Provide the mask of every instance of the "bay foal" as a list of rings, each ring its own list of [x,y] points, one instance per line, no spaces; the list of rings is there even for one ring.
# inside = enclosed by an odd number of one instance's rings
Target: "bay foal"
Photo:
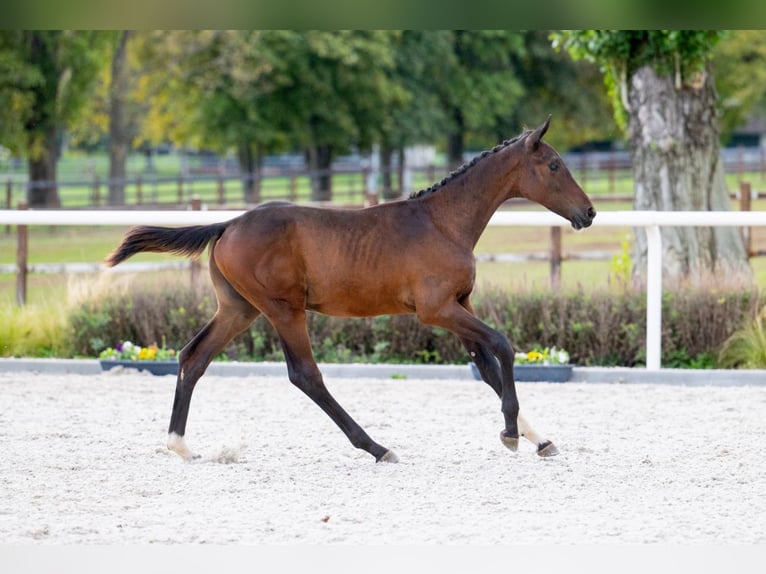
[[[542,140],[549,126],[550,116],[542,125],[485,152],[437,184],[406,199],[357,210],[324,208],[278,202],[263,204],[227,222],[177,228],[142,226],[131,229],[105,263],[111,267],[140,252],[168,252],[192,257],[209,246],[209,269],[219,305],[213,319],[179,352],[179,371],[169,428],[168,447],[186,460],[195,458],[184,439],[191,397],[195,386],[213,358],[262,313],[277,332],[285,356],[290,381],[310,397],[335,422],[354,446],[371,454],[378,461],[397,462],[394,452],[374,441],[331,396],[314,359],[306,325],[306,310],[337,316],[352,317],[411,313],[423,323],[455,332],[475,362],[482,377],[498,395],[504,420],[501,442],[516,451],[520,434],[535,443],[539,456],[552,456],[558,452],[552,442],[539,436],[520,415],[513,374],[514,352],[506,336],[476,318],[470,299],[475,280],[474,249],[492,214],[509,198],[524,197],[568,219],[576,230],[590,225],[595,215],[594,207],[554,149]]]

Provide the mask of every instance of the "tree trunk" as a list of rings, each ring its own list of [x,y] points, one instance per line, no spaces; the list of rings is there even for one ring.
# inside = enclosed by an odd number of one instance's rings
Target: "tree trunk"
[[[308,151],[309,169],[311,174],[312,190],[312,201],[332,201],[332,176],[331,171],[333,151],[331,145],[326,144],[312,146]]]
[[[238,154],[238,159],[241,176],[244,203],[258,203],[260,200],[260,180],[259,159],[258,154],[254,153],[252,145],[248,142],[240,142],[237,148]]]
[[[453,110],[453,118],[455,125],[452,132],[448,135],[447,148],[448,169],[451,171],[463,166],[465,121],[462,112],[458,107]]]
[[[650,66],[643,66],[630,75],[628,88],[629,136],[634,174],[634,209],[669,211],[721,211],[729,209],[729,198],[720,150],[715,87],[710,69],[681,85],[679,79],[672,74],[659,74]],[[731,278],[732,274],[750,276],[751,272],[739,230],[735,228],[662,227],[663,255],[663,274],[669,278],[700,278],[713,273]],[[645,270],[647,246],[644,230],[636,230],[636,243],[634,253],[634,275],[642,275]]]
[[[382,196],[384,200],[391,200],[399,197],[399,193],[393,189],[393,181],[392,162],[394,150],[389,144],[382,144],[380,150],[380,163],[382,183]]]
[[[110,94],[109,144],[110,164],[108,202],[109,206],[120,206],[125,204],[125,190],[126,164],[129,145],[129,136],[126,117],[125,102],[128,86],[128,76],[126,66],[126,48],[131,31],[123,31],[120,37],[112,59]]]
[[[47,72],[42,82],[33,88],[32,114],[25,124],[29,179],[28,202],[30,208],[46,208],[61,207],[56,182],[56,173],[58,150],[58,133],[55,106],[50,104],[56,100],[56,91],[58,87],[58,75],[50,71],[56,72],[56,57],[55,52],[43,37],[43,32],[30,32],[29,47],[29,58],[31,63]]]
[[[61,206],[56,183],[56,168],[58,144],[57,137],[57,131],[53,126],[45,130],[34,134],[39,144],[34,144],[34,152],[29,152],[28,169],[29,182],[28,195],[28,203],[30,208],[57,208]]]

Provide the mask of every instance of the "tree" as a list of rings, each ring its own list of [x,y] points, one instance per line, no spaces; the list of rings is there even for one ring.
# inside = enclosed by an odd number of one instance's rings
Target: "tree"
[[[724,167],[720,157],[720,136],[716,94],[710,62],[711,53],[721,34],[715,31],[640,31],[583,30],[565,31],[554,37],[554,43],[569,50],[573,57],[591,59],[602,66],[607,86],[613,98],[618,122],[627,132],[633,163],[635,192],[634,208],[640,210],[729,210],[729,196],[724,177]],[[751,275],[741,236],[737,228],[678,228],[664,227],[662,231],[664,272],[671,277],[699,277],[707,272]],[[637,231],[633,273],[639,273],[645,268],[646,244],[645,234]]]
[[[131,140],[128,122],[128,114],[126,110],[129,85],[128,67],[126,63],[127,47],[131,32],[126,30],[120,32],[116,40],[111,62],[111,77],[109,93],[109,154],[110,162],[108,204],[114,206],[124,205],[125,199],[126,162]]]
[[[363,150],[369,149],[380,133],[391,104],[406,96],[391,74],[395,64],[393,42],[400,32],[344,30],[335,32],[317,31],[269,31],[262,34],[262,45],[273,58],[274,67],[266,78],[273,89],[262,101],[263,113],[280,120],[279,129],[287,134],[292,142],[304,150],[309,167],[315,175],[312,182],[312,200],[327,201],[332,196],[330,168],[335,155],[355,148]]]
[[[84,105],[99,68],[108,32],[97,31],[47,30],[3,32],[2,43],[6,65],[16,66],[9,97],[20,114],[10,122],[10,132],[15,134],[15,146],[24,150],[28,160],[30,182],[28,200],[31,207],[55,207],[60,205],[56,184],[56,164],[62,130],[77,117]]]
[[[443,36],[441,41],[447,48],[443,54],[442,65],[431,78],[430,86],[437,95],[448,122],[447,149],[448,164],[451,170],[462,165],[467,135],[472,132],[487,135],[493,140],[499,126],[504,124],[509,112],[523,94],[523,87],[513,68],[513,56],[523,50],[523,36],[517,32],[501,30],[456,30],[438,32]]]
[[[751,114],[766,116],[766,69],[763,65],[766,54],[766,30],[737,30],[727,32],[716,47],[713,57],[717,91],[720,95],[720,103],[722,131],[725,137],[746,121]]]

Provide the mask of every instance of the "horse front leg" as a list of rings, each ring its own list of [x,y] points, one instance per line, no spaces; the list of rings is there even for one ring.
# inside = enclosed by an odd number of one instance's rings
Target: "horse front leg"
[[[502,396],[502,375],[499,364],[495,358],[486,346],[466,339],[462,339],[463,344],[476,365],[483,380],[495,391],[500,399]],[[559,454],[557,447],[549,440],[544,438],[534,430],[526,419],[519,413],[517,417],[518,433],[536,446],[537,454],[542,457],[550,457]],[[519,440],[504,436],[504,431],[501,435],[501,442],[511,450],[517,450]]]

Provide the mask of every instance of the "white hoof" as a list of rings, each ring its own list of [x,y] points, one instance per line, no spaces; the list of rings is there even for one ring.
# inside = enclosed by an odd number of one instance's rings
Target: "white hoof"
[[[400,462],[399,461],[398,457],[393,451],[389,450],[388,450],[377,462],[396,463]]]
[[[174,452],[187,462],[200,458],[200,456],[192,452],[189,448],[183,436],[181,436],[175,433],[170,433],[168,436],[168,441],[167,445],[168,449]]]

